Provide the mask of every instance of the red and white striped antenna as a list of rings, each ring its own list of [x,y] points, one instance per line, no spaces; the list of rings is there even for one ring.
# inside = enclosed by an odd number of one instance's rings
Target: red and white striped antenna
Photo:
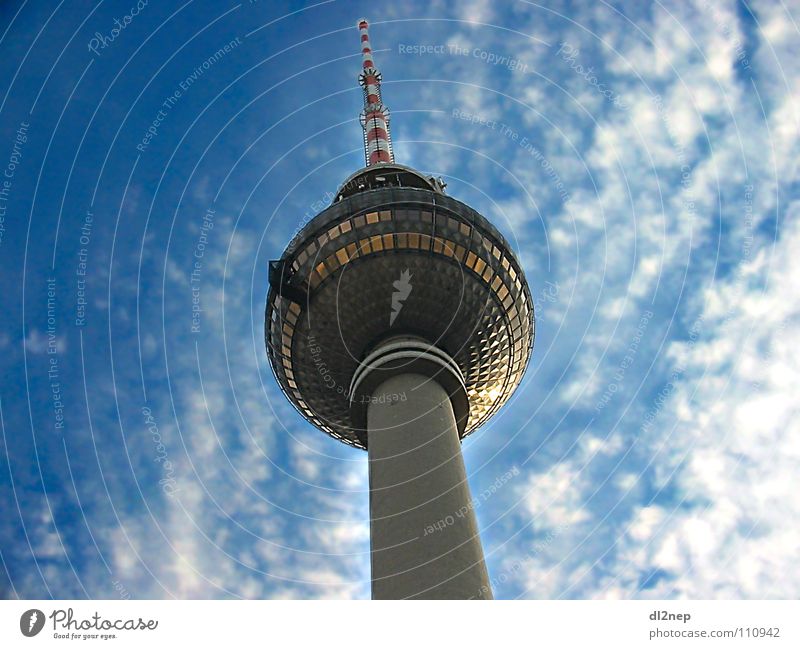
[[[364,132],[364,146],[366,167],[379,163],[394,163],[394,158],[389,127],[389,111],[382,103],[380,86],[381,82],[381,75],[374,65],[368,32],[368,23],[365,18],[356,23],[360,34],[363,61],[359,81],[364,93],[364,108],[361,114],[360,119]]]

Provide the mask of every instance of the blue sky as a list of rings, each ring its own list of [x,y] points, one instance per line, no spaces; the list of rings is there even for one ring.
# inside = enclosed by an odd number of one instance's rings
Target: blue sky
[[[357,18],[368,17],[398,161],[446,178],[449,193],[486,214],[515,245],[538,309],[536,343],[528,373],[508,407],[463,444],[492,584],[497,598],[767,598],[800,596],[800,506],[794,494],[800,461],[798,286],[800,282],[799,7],[796,2],[565,3],[499,2],[143,3],[129,1],[97,3],[3,2],[0,119],[0,285],[5,298],[0,333],[2,457],[0,464],[0,594],[25,598],[364,598],[370,596],[366,456],[311,429],[283,398],[270,373],[262,342],[268,261],[362,162]],[[514,476],[493,493],[489,487],[510,470]]]

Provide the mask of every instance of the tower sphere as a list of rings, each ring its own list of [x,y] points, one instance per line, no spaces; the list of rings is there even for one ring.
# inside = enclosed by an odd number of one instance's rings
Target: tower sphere
[[[332,204],[297,232],[280,259],[270,263],[264,335],[271,367],[282,390],[307,421],[342,442],[365,449],[369,445],[365,412],[372,396],[366,374],[375,375],[399,369],[430,377],[443,385],[450,396],[461,439],[486,422],[508,400],[522,378],[533,347],[534,313],[530,292],[521,267],[508,242],[486,218],[462,202],[444,194],[441,181],[394,162],[375,162],[352,175],[340,188]],[[393,395],[403,401],[411,395]]]

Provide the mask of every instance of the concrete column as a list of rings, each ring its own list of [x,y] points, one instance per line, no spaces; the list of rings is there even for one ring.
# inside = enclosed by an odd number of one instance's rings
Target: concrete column
[[[491,599],[492,595],[468,487],[453,408],[447,393],[438,382],[419,374],[405,373],[390,377],[373,390],[367,413],[370,491],[372,599]]]

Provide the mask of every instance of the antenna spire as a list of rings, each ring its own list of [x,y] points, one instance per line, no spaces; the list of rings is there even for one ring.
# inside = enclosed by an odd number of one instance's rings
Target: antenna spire
[[[361,114],[360,119],[364,132],[364,146],[366,167],[379,163],[394,163],[394,158],[389,127],[389,110],[382,103],[380,87],[381,83],[381,75],[374,65],[368,32],[368,23],[365,18],[356,23],[360,34],[363,61],[359,81],[364,93],[364,108]]]

